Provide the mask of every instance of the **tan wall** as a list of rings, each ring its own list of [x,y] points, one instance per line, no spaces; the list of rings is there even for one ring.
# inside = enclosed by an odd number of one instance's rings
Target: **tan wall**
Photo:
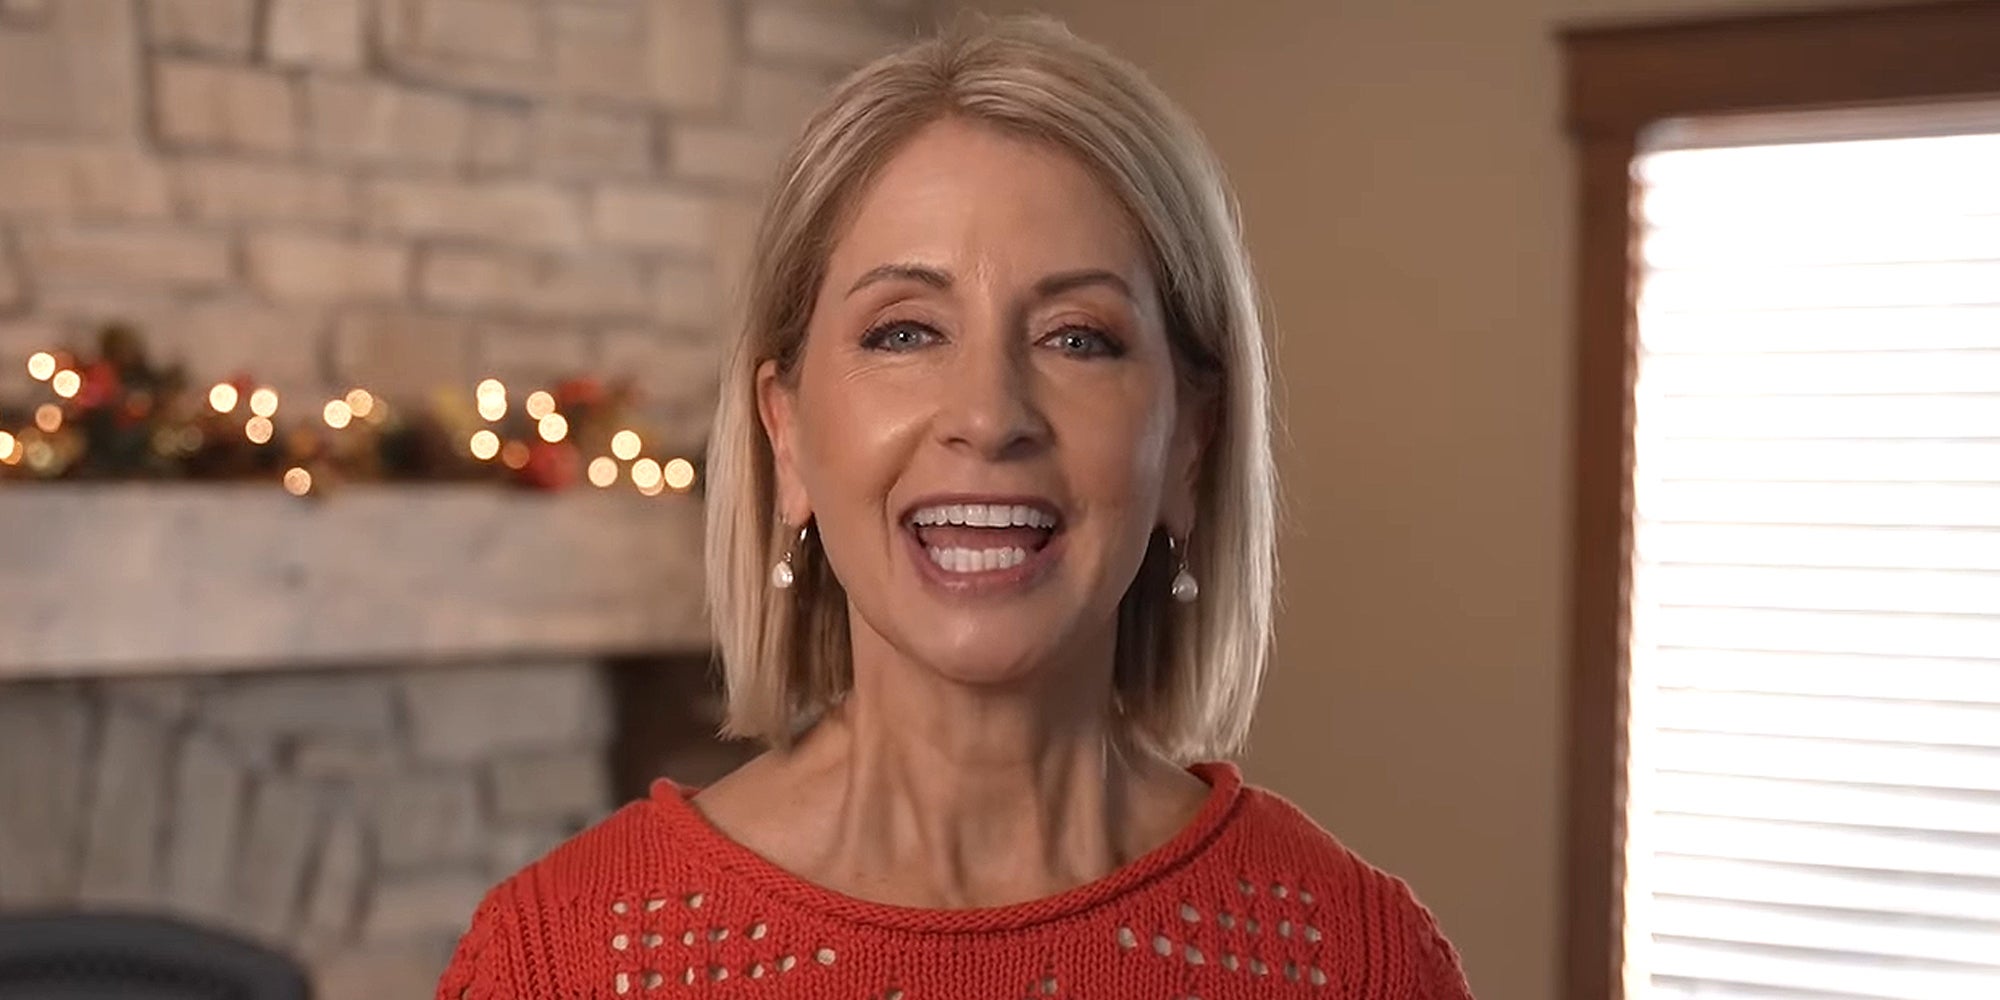
[[[1414,883],[1460,947],[1481,1000],[1541,1000],[1557,995],[1559,881],[1570,205],[1553,28],[1578,19],[1688,9],[1662,0],[1038,0],[987,0],[988,9],[1041,8],[1140,63],[1202,123],[1233,175],[1276,322],[1288,439],[1281,453],[1291,507],[1278,653],[1248,769],[1251,778],[1291,796],[1358,851]]]

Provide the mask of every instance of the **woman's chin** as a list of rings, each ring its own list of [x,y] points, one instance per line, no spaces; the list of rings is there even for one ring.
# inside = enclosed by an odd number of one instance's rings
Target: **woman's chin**
[[[945,679],[968,686],[1000,689],[1034,683],[1039,677],[1052,674],[1063,669],[1056,659],[1057,650],[1040,644],[1024,644],[1022,640],[1027,633],[1009,629],[993,635],[974,633],[962,637],[960,642],[918,650],[918,661],[926,669]]]

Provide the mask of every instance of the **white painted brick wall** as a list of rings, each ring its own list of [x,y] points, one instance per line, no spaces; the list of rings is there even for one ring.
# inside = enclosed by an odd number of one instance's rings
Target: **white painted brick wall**
[[[597,110],[578,105],[552,104],[539,108],[533,117],[533,168],[542,175],[561,178],[643,178],[655,173],[656,130],[651,116],[636,112]]]
[[[308,302],[339,302],[398,299],[405,293],[410,267],[410,250],[403,244],[304,234],[272,232],[251,237],[246,246],[246,262],[253,282],[263,293],[275,299]]]
[[[365,10],[362,0],[271,0],[266,14],[265,53],[275,63],[357,70],[363,64],[365,53],[363,33]]]
[[[696,190],[681,188],[604,186],[595,191],[590,204],[591,233],[599,241],[619,247],[666,249],[696,256],[712,247],[716,199]]]
[[[633,259],[603,253],[588,257],[548,256],[516,252],[441,248],[426,255],[419,278],[421,292],[426,301],[467,310],[531,315],[617,318],[645,314],[649,305],[649,271]]]
[[[748,44],[752,54],[812,65],[839,68],[866,62],[892,48],[899,37],[878,25],[859,20],[837,6],[752,0],[748,16]]]
[[[357,188],[355,179],[346,173],[319,168],[217,158],[188,157],[174,163],[174,192],[182,213],[192,220],[205,223],[250,223],[283,222],[345,227],[357,217]]]
[[[314,158],[332,163],[381,164],[449,169],[464,156],[470,122],[470,109],[463,100],[454,95],[365,78],[322,76],[306,81],[306,114],[311,123],[310,147]]]
[[[476,176],[517,173],[525,170],[530,146],[529,115],[525,109],[511,103],[490,102],[474,106],[472,113],[465,158],[468,169]]]
[[[50,284],[102,286],[155,286],[191,290],[214,288],[232,280],[233,266],[228,239],[215,233],[156,227],[109,227],[54,225],[27,229],[24,233],[25,256],[38,278]]]
[[[139,148],[29,141],[17,144],[0,143],[0,213],[19,218],[44,217],[81,220],[166,218],[171,211],[166,172],[158,161]]]
[[[250,55],[254,42],[256,0],[149,0],[144,5],[147,29],[152,43],[164,49],[188,50],[241,58]]]
[[[163,58],[154,64],[153,111],[158,138],[170,147],[199,148],[258,154],[290,154],[299,147],[301,135],[298,102],[293,81],[283,75],[252,67],[193,59]]]
[[[0,311],[9,310],[21,304],[25,299],[28,292],[18,256],[10,240],[0,239]]]
[[[592,337],[583,323],[575,321],[524,321],[509,320],[485,323],[480,326],[473,360],[478,370],[512,384],[525,383],[549,384],[571,372],[590,369],[596,361]]]
[[[345,311],[337,318],[331,334],[336,376],[341,382],[371,386],[384,393],[416,396],[434,388],[437,379],[459,382],[475,377],[470,364],[475,328],[470,319],[385,308]]]
[[[10,0],[0,41],[0,325],[82,346],[104,318],[138,321],[165,357],[187,360],[196,379],[225,377],[240,368],[311,394],[343,390],[351,379],[383,377],[408,392],[487,375],[483,368],[637,376],[660,411],[693,416],[712,394],[713,368],[715,349],[642,349],[656,323],[679,341],[715,340],[746,253],[755,203],[791,133],[835,78],[931,17],[922,0]],[[442,331],[442,343],[416,346],[414,337]],[[524,270],[515,251],[540,255]]]
[[[449,180],[384,178],[368,184],[365,196],[369,226],[380,232],[411,238],[439,237],[457,240],[582,250],[583,236],[580,199],[563,186],[539,181],[496,181],[476,183]]]

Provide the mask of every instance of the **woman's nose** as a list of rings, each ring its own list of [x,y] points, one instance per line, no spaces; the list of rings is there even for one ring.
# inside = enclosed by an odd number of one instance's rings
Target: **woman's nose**
[[[1002,460],[1026,455],[1048,444],[1052,428],[1036,398],[1033,374],[1024,350],[1008,345],[990,343],[1005,337],[985,338],[961,352],[936,386],[941,409],[939,427],[944,441],[953,446],[968,449],[989,460]]]

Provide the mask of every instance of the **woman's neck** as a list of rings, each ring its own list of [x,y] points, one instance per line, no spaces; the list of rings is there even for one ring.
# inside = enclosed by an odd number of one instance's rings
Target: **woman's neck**
[[[871,897],[907,897],[911,906],[960,907],[1000,905],[1051,895],[1106,874],[1145,850],[1137,804],[1141,776],[1128,755],[1117,752],[1103,727],[1030,735],[1036,720],[982,718],[970,721],[935,715],[916,723],[852,700],[815,735],[840,744],[842,801],[829,829],[822,864],[830,876],[857,883]]]
[[[795,874],[851,896],[898,905],[939,908],[997,906],[1045,897],[1102,877],[1171,838],[1196,814],[1208,790],[1199,779],[1164,759],[1120,740],[1110,711],[1108,665],[1096,704],[1080,693],[1005,691],[955,683],[923,670],[908,674],[857,662],[855,689],[788,752],[767,754],[698,798],[716,826]]]

